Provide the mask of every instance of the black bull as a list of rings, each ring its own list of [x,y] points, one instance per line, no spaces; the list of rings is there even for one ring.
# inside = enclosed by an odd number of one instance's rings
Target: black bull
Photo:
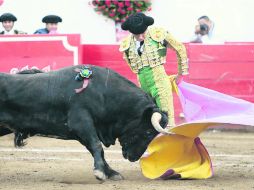
[[[9,129],[17,134],[36,135],[59,138],[69,140],[77,140],[89,150],[94,159],[94,174],[96,178],[101,180],[110,179],[122,179],[122,175],[110,168],[104,158],[104,154],[101,142],[107,147],[114,144],[117,138],[122,146],[123,157],[131,161],[137,161],[142,155],[151,141],[158,133],[158,131],[163,132],[163,128],[167,125],[167,118],[166,114],[161,112],[154,102],[152,98],[131,82],[114,72],[108,69],[92,66],[93,75],[89,81],[88,87],[82,92],[77,94],[74,90],[82,87],[82,82],[73,80],[76,75],[75,68],[82,68],[82,66],[76,66],[46,73],[9,75],[11,74],[0,74],[0,136],[8,133]]]

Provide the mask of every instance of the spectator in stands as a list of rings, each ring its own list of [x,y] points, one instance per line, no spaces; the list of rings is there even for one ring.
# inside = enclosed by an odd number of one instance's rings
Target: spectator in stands
[[[199,24],[202,25],[207,25],[208,27],[208,34],[207,34],[209,38],[212,38],[214,34],[214,22],[207,16],[201,16],[198,20]]]
[[[218,41],[217,36],[215,36],[214,27],[214,22],[207,16],[201,16],[198,20],[198,25],[196,25],[195,30],[195,35],[191,41],[193,43],[209,43]]]
[[[203,42],[205,37],[207,37],[209,30],[209,29],[208,25],[204,24],[200,24],[202,25],[196,25],[195,30],[195,38],[194,36],[193,40],[190,41],[193,43],[201,43]]]
[[[48,15],[44,17],[43,16],[42,22],[46,24],[46,28],[40,29],[35,31],[34,34],[53,34],[57,33],[58,25],[59,22],[62,22],[62,18],[56,15]]]
[[[21,34],[25,34],[27,33],[14,29],[14,22],[18,20],[17,19],[13,14],[9,13],[5,13],[0,16],[0,22],[2,22],[2,25],[4,29],[4,31],[0,32],[1,35],[12,35]]]

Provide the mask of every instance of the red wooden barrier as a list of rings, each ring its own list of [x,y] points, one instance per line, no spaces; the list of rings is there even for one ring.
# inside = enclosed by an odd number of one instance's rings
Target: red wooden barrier
[[[80,35],[74,34],[68,35],[32,35],[10,36],[4,36],[0,37],[0,72],[6,72],[15,73],[21,70],[35,68],[41,69],[45,71],[54,70],[67,66],[81,64],[79,63],[96,65],[110,68],[114,70],[134,82],[137,83],[135,74],[132,73],[126,63],[122,58],[122,54],[118,51],[119,45],[84,45],[80,46]],[[245,43],[236,42],[219,45],[185,44],[186,46],[189,59],[190,69],[189,82],[240,98],[254,102],[254,43]],[[169,49],[165,67],[168,74],[173,74],[177,73],[177,63],[175,53]],[[176,116],[180,111],[179,102],[176,100]]]
[[[82,53],[80,47],[80,34],[72,34],[68,35],[22,35],[0,36],[0,50],[1,54],[0,59],[0,72],[15,73],[19,71],[27,69],[36,68],[46,71],[55,70],[64,67],[72,65],[76,65],[80,63]]]
[[[190,69],[189,82],[225,93],[240,98],[254,102],[254,43],[229,43],[222,45],[211,45],[189,44],[185,44],[187,49],[189,59]],[[111,68],[136,83],[136,78],[122,58],[122,54],[118,51],[119,45],[83,45],[83,64],[92,64]],[[171,50],[168,50],[167,62],[165,67],[168,74],[173,74],[177,72],[176,57],[175,53]]]

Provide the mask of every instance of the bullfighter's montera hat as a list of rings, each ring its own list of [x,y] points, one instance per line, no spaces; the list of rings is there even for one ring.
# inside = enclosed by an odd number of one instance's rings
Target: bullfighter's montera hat
[[[0,22],[9,21],[13,21],[13,22],[17,21],[17,19],[13,14],[9,13],[5,13],[1,15],[0,18]]]
[[[143,13],[136,13],[128,17],[126,21],[121,25],[121,27],[123,30],[127,30],[134,34],[141,34],[145,32],[148,26],[152,25],[154,23],[154,19],[151,17],[147,16]]]
[[[55,23],[62,22],[62,18],[56,15],[48,15],[44,17],[43,16],[42,22],[45,23]]]

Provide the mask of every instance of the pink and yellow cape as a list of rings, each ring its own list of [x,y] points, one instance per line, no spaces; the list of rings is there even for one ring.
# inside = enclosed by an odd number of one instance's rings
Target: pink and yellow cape
[[[205,179],[211,177],[213,173],[212,163],[209,154],[198,136],[202,131],[211,126],[222,124],[243,125],[254,126],[254,104],[250,102],[235,98],[212,90],[188,83],[182,81],[177,87],[174,85],[179,96],[185,118],[187,122],[179,125],[171,129],[172,135],[158,135],[149,145],[146,153],[140,160],[141,169],[144,176],[151,179],[162,178],[201,179]]]

